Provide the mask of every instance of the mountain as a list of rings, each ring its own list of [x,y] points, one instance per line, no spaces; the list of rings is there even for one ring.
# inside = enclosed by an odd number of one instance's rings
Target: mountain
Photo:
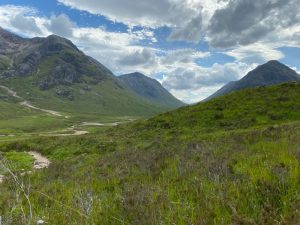
[[[150,78],[140,73],[136,72],[135,73],[127,74],[119,76],[119,80],[120,79],[132,90],[138,95],[143,97],[147,99],[152,102],[157,102],[163,105],[167,105],[171,107],[179,107],[184,105],[184,103],[177,99],[160,84],[157,80],[153,79]]]
[[[0,85],[7,87],[16,92],[24,99],[39,107],[69,113],[81,115],[90,114],[94,115],[98,114],[113,115],[136,115],[140,116],[151,115],[173,109],[178,106],[174,104],[163,104],[162,101],[155,101],[139,95],[115,76],[110,70],[94,59],[86,55],[82,52],[70,41],[66,39],[55,35],[51,35],[45,38],[38,37],[30,39],[20,37],[5,30],[0,27]]]
[[[234,91],[262,86],[269,86],[284,83],[296,81],[300,81],[300,75],[293,70],[278,61],[272,60],[265,64],[257,67],[257,68],[247,74],[245,77],[238,81],[229,83],[223,87],[215,93],[206,99],[206,101],[216,97],[230,93]]]

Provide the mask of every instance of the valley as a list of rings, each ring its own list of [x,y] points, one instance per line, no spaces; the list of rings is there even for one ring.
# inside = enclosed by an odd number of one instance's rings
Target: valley
[[[55,131],[47,132],[46,129],[37,133],[26,134],[25,136],[32,136],[30,137],[39,136],[77,136],[84,135],[89,133],[89,131],[83,130],[81,129],[84,128],[91,128],[99,126],[103,127],[107,127],[116,126],[119,124],[129,121],[133,120],[133,118],[129,119],[128,118],[124,118],[125,121],[120,122],[120,118],[118,121],[109,122],[105,123],[105,121],[101,123],[95,122],[84,122],[76,121],[77,123],[68,128]],[[68,120],[68,124],[72,123],[72,121],[69,115],[67,115],[63,116],[62,113],[52,110],[39,108],[33,105],[22,97],[21,97],[14,91],[4,86],[0,86],[0,89],[4,90],[9,95],[17,100],[19,105],[23,107],[31,109],[45,113],[46,114],[42,116],[62,117],[67,120]],[[14,137],[18,134],[12,133],[5,133],[7,134],[2,134],[1,133],[0,138]],[[36,118],[37,123],[39,122],[39,118]],[[74,124],[76,122],[74,121],[73,121]]]
[[[300,223],[300,77],[297,72],[274,60],[259,66],[238,81],[230,82],[206,100],[188,105],[175,98],[159,81],[136,72],[117,77],[101,63],[83,53],[70,41],[56,35],[40,38],[23,38],[0,28],[0,225],[68,224],[105,225],[127,224],[172,225],[232,224],[263,225],[296,225]]]

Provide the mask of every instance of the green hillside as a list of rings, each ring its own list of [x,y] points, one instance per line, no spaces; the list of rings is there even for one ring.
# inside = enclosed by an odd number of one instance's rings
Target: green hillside
[[[25,39],[4,30],[0,27],[0,84],[14,90],[22,98],[38,107],[49,109],[76,116],[84,114],[86,117],[105,116],[148,116],[174,109],[179,105],[168,104],[168,102],[152,101],[138,94],[120,81],[110,70],[94,59],[86,55],[81,51],[70,41],[66,39],[55,35],[51,35],[45,38],[39,38]]]
[[[77,137],[47,137],[24,140],[0,142],[0,149],[8,160],[7,152],[13,151],[13,160],[28,167],[29,159],[24,159],[23,151],[37,151],[48,157],[52,162],[49,168],[25,176],[25,185],[29,178],[31,184],[30,201],[33,211],[33,221],[41,219],[50,224],[214,224],[300,224],[300,101],[300,83],[291,83],[277,86],[265,87],[237,92],[216,99],[209,102],[187,107],[146,120],[142,120],[85,136]],[[11,221],[11,224],[21,224],[28,217],[29,207],[24,194],[20,194],[21,202],[17,199],[15,194],[18,189],[13,185],[13,181],[8,177],[1,185],[0,200],[0,213],[4,221]],[[88,205],[92,205],[90,210],[86,210]],[[14,171],[18,175],[18,167]],[[19,158],[16,152],[21,152]]]
[[[76,116],[77,115],[84,114],[89,115],[98,114],[99,117],[107,115],[122,116],[146,116],[153,115],[159,112],[167,110],[169,108],[149,102],[148,102],[135,95],[129,90],[120,87],[116,81],[110,80],[106,80],[97,85],[90,85],[90,89],[86,91],[86,84],[74,84],[71,86],[59,86],[55,89],[45,90],[42,91],[37,87],[31,85],[35,82],[35,77],[18,78],[20,77],[0,81],[0,84],[4,85],[16,91],[20,96],[41,108],[47,108]],[[61,93],[72,93],[69,95],[64,97],[56,95],[58,91]]]
[[[162,132],[167,132],[171,134],[194,136],[201,135],[213,132],[224,132],[239,129],[244,129],[252,127],[262,127],[266,125],[278,124],[295,120],[299,120],[300,116],[300,82],[290,83],[277,86],[265,87],[261,87],[253,89],[248,89],[220,97],[204,103],[200,103],[196,105],[184,107],[173,112],[166,113],[145,121],[141,121],[137,128],[147,132],[147,130]]]

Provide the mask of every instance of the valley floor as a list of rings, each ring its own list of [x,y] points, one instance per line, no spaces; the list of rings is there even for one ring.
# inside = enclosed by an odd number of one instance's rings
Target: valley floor
[[[62,115],[61,113],[53,110],[44,109],[34,106],[29,102],[25,100],[24,99],[24,98],[19,96],[16,92],[5,86],[1,85],[0,84],[0,88],[1,88],[8,92],[7,93],[13,97],[17,98],[18,99],[22,101],[19,104],[22,106],[41,111],[49,114],[53,116],[56,116],[61,117]],[[64,116],[67,118],[68,118],[68,116]]]
[[[290,124],[226,133],[217,133],[188,140],[164,139],[150,139],[141,136],[137,139],[121,137],[116,133],[105,132],[81,137],[48,137],[2,144],[1,148],[4,153],[14,151],[20,152],[35,150],[48,157],[51,163],[48,169],[36,172],[21,178],[27,186],[30,178],[30,202],[33,212],[32,219],[28,213],[28,204],[24,202],[23,208],[26,212],[14,211],[11,215],[11,209],[21,207],[15,195],[18,188],[11,179],[1,184],[0,203],[4,207],[0,208],[0,214],[5,221],[13,221],[7,224],[25,224],[26,220],[36,221],[41,218],[49,224],[86,224],[115,224],[299,224],[300,181],[299,150],[300,123]]]

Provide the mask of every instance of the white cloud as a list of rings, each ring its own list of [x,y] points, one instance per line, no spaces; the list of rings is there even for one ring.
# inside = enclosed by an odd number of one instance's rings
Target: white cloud
[[[14,27],[18,29],[22,29],[25,32],[40,34],[41,34],[41,30],[38,27],[34,18],[29,17],[25,17],[25,16],[21,14],[17,14],[15,17],[14,16],[10,22],[13,26]]]
[[[112,21],[115,21],[123,23],[131,27],[137,26],[154,28],[166,26],[172,28],[172,32],[170,35],[169,40],[180,40],[198,43],[204,36],[204,32],[209,24],[211,18],[216,10],[224,8],[227,4],[227,0],[144,0],[135,1],[131,0],[91,0],[87,1],[83,0],[58,0],[60,3],[73,8],[86,11],[93,14],[102,15]]]
[[[258,42],[250,45],[244,46],[240,46],[232,50],[226,52],[226,54],[235,58],[240,62],[244,62],[249,64],[254,63],[262,64],[268,61],[273,60],[279,60],[283,58],[284,58],[284,54],[280,51],[275,49],[281,46],[280,45],[269,43]]]
[[[195,103],[199,102],[203,100],[210,95],[215,92],[222,87],[222,85],[219,85],[215,86],[203,87],[191,90],[179,90],[173,89],[172,88],[171,93],[179,99],[189,104]]]
[[[164,78],[162,81],[163,85],[167,87],[171,92],[184,101],[193,102],[199,101],[207,97],[211,94],[210,90],[214,90],[218,87],[220,87],[226,83],[240,79],[243,76],[247,74],[250,70],[254,69],[256,65],[254,64],[249,65],[244,63],[229,63],[222,65],[218,64],[214,64],[211,68],[206,68],[196,65],[193,67],[181,67],[169,72],[165,74]],[[195,93],[202,93],[199,95],[195,95]]]
[[[87,11],[94,14],[103,15],[113,21],[121,22],[130,26],[160,27],[161,26],[177,26],[198,14],[198,10],[200,5],[200,1],[190,0],[151,0],[153,1],[145,0],[134,1],[130,0],[91,0],[87,1],[83,0],[57,0],[62,4],[81,10]]]
[[[156,56],[154,51],[149,50],[151,49],[145,48],[143,49],[139,49],[135,51],[130,53],[123,58],[118,61],[121,65],[138,66],[148,64],[152,65],[155,61]]]
[[[218,90],[226,83],[240,79],[250,71],[254,69],[258,65],[254,64],[249,65],[245,63],[229,63],[222,65],[218,64],[214,64],[211,68],[205,68],[197,66],[192,69],[190,67],[189,69],[181,68],[166,74],[163,79],[162,82],[170,91],[174,96],[187,103],[194,103],[199,102],[203,100]]]
[[[202,32],[202,15],[200,12],[199,15],[196,16],[189,21],[188,21],[181,27],[174,27],[169,37],[168,36],[168,40],[183,41],[187,41],[197,43],[201,40],[203,35]]]
[[[65,37],[72,37],[73,33],[73,29],[76,27],[75,23],[70,20],[69,17],[64,14],[61,14],[57,16],[52,16],[50,21],[48,22],[50,23],[45,26],[49,29],[49,31],[57,35],[59,35]]]
[[[34,16],[37,12],[37,10],[33,8],[29,7],[24,7],[12,5],[5,5],[0,7],[0,26],[7,29],[11,31],[20,33],[20,30],[22,30],[21,34],[24,35],[41,35],[42,32],[39,27],[36,21]]]
[[[212,46],[224,48],[240,45],[248,45],[267,38],[273,38],[272,35],[281,36],[280,32],[284,29],[300,23],[300,16],[299,12],[300,8],[299,0],[263,0],[265,1],[257,0],[230,0],[228,5],[222,9],[216,10],[210,22],[210,26],[208,28],[210,42]]]
[[[176,67],[180,64],[182,65],[189,66],[189,64],[195,64],[195,60],[202,58],[204,58],[210,56],[210,53],[208,52],[204,52],[198,51],[191,49],[177,49],[179,50],[168,51],[162,61],[163,64],[169,64],[167,65],[173,64],[175,68]]]

